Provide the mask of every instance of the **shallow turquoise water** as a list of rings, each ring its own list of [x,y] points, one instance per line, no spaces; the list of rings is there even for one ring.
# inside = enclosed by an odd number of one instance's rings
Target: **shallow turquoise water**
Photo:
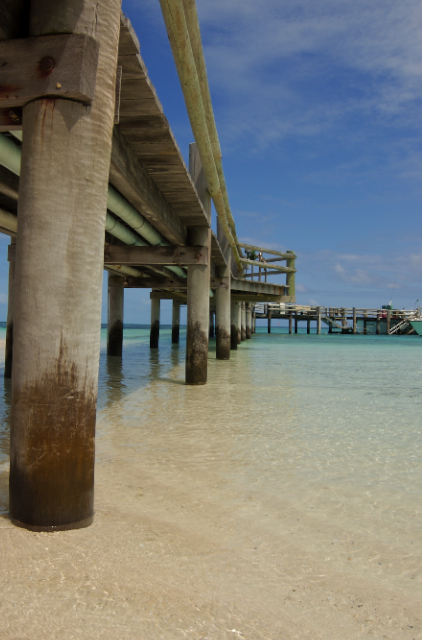
[[[248,483],[251,478],[258,478],[268,497],[275,497],[280,488],[294,492],[309,485],[317,493],[324,487],[330,499],[353,502],[365,495],[384,500],[395,510],[400,507],[418,510],[422,491],[422,393],[422,340],[418,337],[323,335],[288,335],[278,328],[269,336],[263,327],[250,341],[243,343],[228,362],[215,361],[215,340],[210,341],[208,389],[189,389],[182,385],[184,373],[184,330],[179,347],[171,347],[171,327],[161,328],[159,351],[149,351],[149,328],[129,326],[125,330],[123,360],[105,357],[105,332],[103,328],[99,380],[97,457],[111,456],[108,428],[120,421],[122,425],[122,441],[142,438],[142,446],[151,451],[147,464],[152,464],[156,443],[164,434],[170,447],[173,437],[185,439],[189,447],[189,464],[208,466],[220,461],[222,477],[236,483]],[[10,384],[6,381],[0,399],[0,462],[7,462],[10,394]],[[197,408],[211,417],[216,428],[211,431],[209,423],[192,421],[191,413]],[[221,425],[225,425],[224,440],[229,430],[232,439],[229,454],[219,444]],[[195,450],[197,429],[206,429],[206,446]],[[183,423],[184,414],[186,419],[184,430],[169,431],[173,420]]]

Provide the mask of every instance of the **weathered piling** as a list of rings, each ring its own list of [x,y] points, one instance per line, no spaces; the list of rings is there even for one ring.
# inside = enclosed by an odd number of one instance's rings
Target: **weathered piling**
[[[115,276],[108,273],[108,314],[107,337],[107,355],[112,356],[122,356],[123,340],[123,323],[124,301],[124,290],[123,286],[124,282],[124,277]]]
[[[251,339],[252,335],[252,312],[250,303],[246,303],[246,339]]]
[[[271,323],[272,315],[270,309],[269,311],[268,309],[267,314],[268,330],[267,328],[269,335],[271,332]]]
[[[120,17],[120,0],[80,0],[76,9],[71,2],[31,3],[29,36],[36,36],[75,32],[93,37],[99,45],[94,98],[90,107],[76,101],[60,98],[34,99],[23,108],[23,132],[24,136],[19,193],[19,225],[17,243],[15,283],[10,474],[10,517],[15,524],[29,529],[50,531],[88,526],[93,520],[94,443],[101,319],[101,295],[104,258],[104,236],[114,108],[115,83]]]
[[[310,334],[311,331],[310,330],[311,328],[310,319],[307,319],[307,334]]]
[[[180,328],[180,302],[173,300],[172,313],[172,344],[179,344]]]
[[[294,318],[294,333],[297,334],[298,332],[298,318],[297,313]]]
[[[290,311],[288,320],[289,322],[289,334],[292,334],[293,324],[293,312],[291,312]]]
[[[215,332],[214,315],[214,311],[212,310],[210,310],[209,319],[209,338],[214,338],[215,336]]]
[[[356,309],[357,308],[353,307],[353,329],[352,327],[353,334],[356,334],[357,330],[357,314]]]
[[[238,329],[237,336],[237,343],[240,344],[242,340],[242,304],[243,303],[239,302],[238,309],[238,326],[237,324]]]
[[[14,291],[15,269],[15,256],[9,258],[8,296],[8,302],[7,315],[6,332],[5,355],[4,378],[12,378],[13,348],[13,325],[14,303]],[[16,239],[12,237],[11,239],[10,246],[16,246]]]
[[[207,366],[209,335],[209,287],[210,283],[209,272],[209,265],[192,265],[188,267],[187,290],[187,327],[186,350],[186,384],[193,385],[205,384],[207,380]],[[194,227],[190,230],[189,241],[192,246],[206,246],[210,249],[210,230],[206,227]]]
[[[151,313],[150,336],[150,348],[158,348],[159,344],[160,317],[160,299],[156,298],[151,298]]]
[[[379,335],[380,333],[380,317],[381,315],[379,311],[377,311],[376,322],[376,334]]]
[[[230,341],[230,346],[231,350],[237,350],[238,340],[239,311],[239,302],[231,297],[231,323],[230,332],[231,336]]]
[[[216,358],[219,360],[227,360],[230,358],[231,338],[231,291],[230,286],[217,288],[215,293],[216,303]],[[219,276],[228,278],[230,283],[230,268],[225,269],[219,268]]]
[[[241,306],[241,340],[244,341],[246,340],[246,303],[242,301]]]

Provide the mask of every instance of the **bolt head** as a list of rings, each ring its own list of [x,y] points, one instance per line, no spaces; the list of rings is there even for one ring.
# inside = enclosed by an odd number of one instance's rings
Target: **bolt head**
[[[55,65],[55,59],[50,56],[45,56],[40,60],[39,64],[39,68],[42,73],[47,74],[48,74],[54,69]]]

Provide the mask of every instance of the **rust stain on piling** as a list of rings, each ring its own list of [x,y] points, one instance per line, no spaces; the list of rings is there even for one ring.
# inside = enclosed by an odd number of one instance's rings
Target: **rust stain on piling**
[[[12,378],[13,349],[13,323],[8,323],[6,330],[6,351],[5,355],[4,378]]]
[[[172,344],[179,344],[179,333],[180,335],[179,325],[172,327]]]
[[[113,356],[122,356],[123,332],[123,324],[121,320],[117,320],[110,328],[108,338],[108,355]]]
[[[91,524],[93,516],[94,458],[95,438],[96,394],[87,382],[83,391],[77,390],[81,388],[80,377],[75,364],[68,361],[62,353],[55,371],[42,376],[36,384],[14,393],[12,421],[10,475],[10,517],[15,524],[34,530],[50,531],[77,528]]]
[[[227,332],[225,328],[218,326],[216,328],[216,356],[218,360],[226,360],[230,359],[231,335]]]
[[[151,324],[150,335],[150,348],[158,348],[159,340],[159,321],[157,320]]]
[[[193,385],[199,385],[206,384],[207,378],[208,339],[207,333],[203,329],[200,322],[189,323],[187,329],[186,364],[186,384]]]
[[[231,350],[237,350],[238,340],[238,329],[236,324],[232,323],[231,326],[231,331],[230,346]]]

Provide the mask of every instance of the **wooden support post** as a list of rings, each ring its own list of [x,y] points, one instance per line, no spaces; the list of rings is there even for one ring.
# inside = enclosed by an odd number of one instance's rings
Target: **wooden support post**
[[[214,314],[214,310],[210,310],[209,315],[209,338],[214,338],[215,336]]]
[[[124,282],[124,277],[118,279],[121,281],[121,286],[115,286],[116,276],[110,274],[110,271],[108,274],[109,283],[108,290],[108,324],[107,355],[112,356],[122,356],[123,338],[123,319],[124,297],[124,290],[123,286]],[[114,281],[114,286],[110,286],[110,277],[113,277]]]
[[[216,306],[216,358],[219,360],[227,360],[230,358],[231,336],[231,290],[230,279],[228,288],[221,287],[215,290]],[[218,276],[230,278],[230,268],[225,269],[219,268]]]
[[[354,306],[353,311],[353,334],[356,334],[357,332],[357,316],[356,309]]]
[[[391,334],[390,333],[391,327],[391,311],[389,308],[387,311],[387,316],[386,323],[387,323],[386,327],[387,331],[387,335]]]
[[[272,314],[270,310],[268,305],[267,317],[268,325],[268,332],[270,335],[271,331],[271,324]]]
[[[237,339],[237,343],[240,344],[242,340],[242,304],[243,303],[239,302],[238,317],[238,328]]]
[[[289,313],[289,334],[292,334],[293,328],[293,313],[291,310]]]
[[[311,322],[309,318],[307,320],[307,334],[310,334],[310,322]]]
[[[209,333],[209,296],[210,274],[209,266],[203,265],[192,265],[188,267],[187,300],[187,331],[186,354],[186,384],[193,385],[205,384],[207,380],[207,368]],[[208,227],[192,227],[189,231],[190,245],[210,246],[211,233]]]
[[[172,313],[172,344],[179,344],[180,324],[180,302],[173,300]]]
[[[246,340],[246,303],[242,301],[241,306],[241,340],[244,341]]]
[[[232,298],[231,299],[231,335],[230,346],[231,350],[237,350],[238,341],[239,321],[239,310],[240,302]]]
[[[94,445],[101,321],[101,301],[105,222],[115,98],[115,81],[120,23],[120,0],[80,0],[75,11],[74,2],[31,2],[30,37],[66,32],[87,34],[95,38],[100,46],[93,103],[89,108],[78,102],[61,98],[35,99],[23,108],[23,130],[25,142],[22,151],[19,197],[19,224],[16,261],[14,315],[14,361],[13,365],[9,507],[10,517],[15,524],[36,531],[66,530],[87,526],[93,521],[94,473]]]
[[[363,333],[366,334],[367,334],[367,311],[364,311],[363,324]]]
[[[299,315],[295,314],[294,319],[294,331],[296,335],[298,332],[298,316]]]
[[[321,335],[321,307],[317,307],[316,312],[317,310],[317,334],[320,335]]]
[[[246,339],[251,339],[252,335],[252,314],[251,305],[250,303],[246,303]]]
[[[376,328],[376,335],[380,335],[380,318],[381,314],[379,310],[377,311]]]
[[[342,326],[344,330],[347,326],[346,312],[344,308],[342,310]]]
[[[4,374],[4,378],[12,378],[13,347],[13,329],[14,295],[15,265],[15,259],[9,261],[8,295],[7,321],[6,328],[5,359]],[[10,245],[16,245],[16,238],[11,238]]]
[[[160,299],[153,298],[151,301],[151,313],[150,336],[150,348],[158,348],[159,344],[160,317]]]
[[[255,305],[253,306],[252,315],[252,333],[255,334],[256,332],[256,314]]]

